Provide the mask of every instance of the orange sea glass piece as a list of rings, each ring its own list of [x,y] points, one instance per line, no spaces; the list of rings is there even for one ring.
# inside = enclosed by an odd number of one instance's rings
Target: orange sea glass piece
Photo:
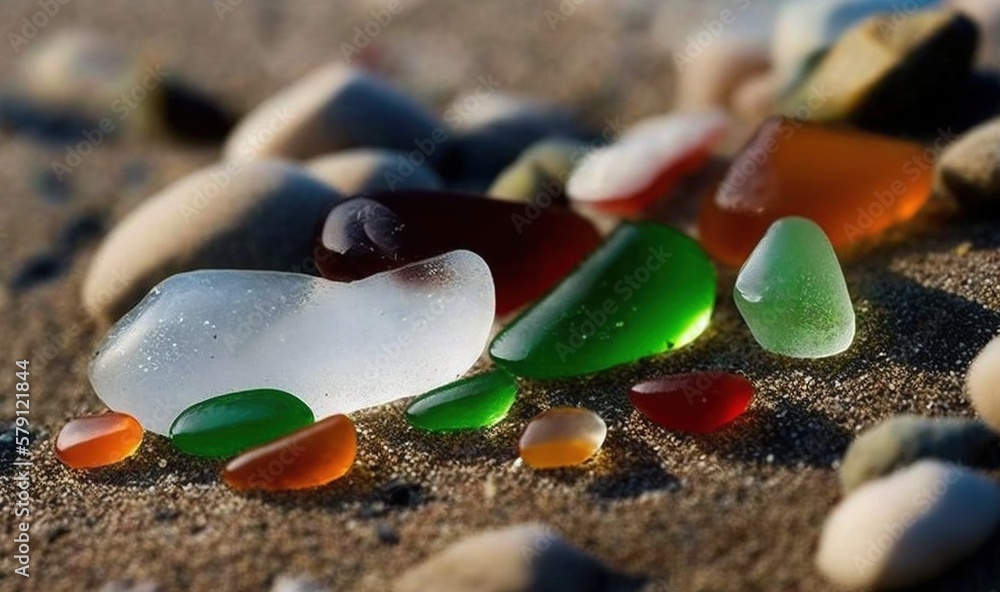
[[[55,447],[56,456],[69,467],[79,469],[97,468],[122,461],[133,455],[143,440],[143,429],[139,422],[130,415],[114,412],[71,419],[61,430],[56,440]]]
[[[339,478],[348,472],[356,457],[356,431],[352,420],[344,415],[334,415],[274,441],[247,451],[230,461],[222,471],[223,480],[234,489],[247,490],[291,490],[321,486]]]
[[[607,431],[606,424],[597,414],[587,409],[574,407],[556,407],[542,412],[530,421],[519,442],[520,457],[525,463],[536,468],[552,468],[570,466],[582,463],[592,456],[602,447]]]
[[[895,224],[911,218],[929,200],[933,175],[933,153],[921,145],[874,134],[773,117],[765,122],[733,161],[725,177],[714,192],[703,201],[699,221],[700,239],[707,251],[720,261],[735,266],[742,264],[773,222],[788,215],[810,218],[822,228],[836,249],[876,234]]]

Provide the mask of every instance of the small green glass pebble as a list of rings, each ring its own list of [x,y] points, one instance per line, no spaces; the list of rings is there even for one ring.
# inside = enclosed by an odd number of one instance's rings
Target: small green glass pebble
[[[850,347],[855,335],[855,315],[841,266],[826,234],[814,221],[799,217],[786,217],[778,220],[772,225],[740,270],[734,289],[735,304],[757,342],[766,350],[795,358],[819,358],[838,354]]]
[[[314,417],[309,407],[297,397],[282,391],[270,389],[257,389],[226,394],[203,401],[186,409],[173,421],[169,432],[172,443],[180,450],[190,455],[218,458],[228,457],[255,446],[266,443],[313,423]]]
[[[559,378],[587,374],[680,347],[694,340],[708,326],[716,297],[716,273],[704,250],[693,240],[680,232],[652,222],[625,223],[551,292],[507,326],[491,344],[490,353],[497,365],[517,376],[536,378]]]
[[[442,432],[485,428],[498,422],[506,416],[515,399],[517,388],[517,384],[513,376],[502,370],[494,370],[486,373],[462,379],[431,391],[415,399],[406,410],[406,417],[412,426],[425,431]]]

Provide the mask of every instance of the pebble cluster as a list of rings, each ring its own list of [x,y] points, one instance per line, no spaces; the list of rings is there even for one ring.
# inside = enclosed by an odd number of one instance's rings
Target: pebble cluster
[[[418,438],[487,428],[508,418],[523,380],[572,379],[673,351],[693,342],[710,326],[714,307],[735,305],[758,345],[795,363],[840,354],[855,342],[855,309],[840,261],[857,241],[877,242],[885,230],[911,220],[934,195],[981,216],[1000,212],[1000,123],[979,110],[984,98],[971,92],[979,25],[964,14],[919,1],[918,11],[889,28],[884,0],[796,0],[783,7],[776,22],[774,55],[722,44],[715,50],[745,61],[739,76],[690,70],[680,76],[682,110],[638,121],[617,138],[600,144],[573,117],[552,106],[500,95],[491,97],[475,119],[454,127],[372,74],[339,62],[320,68],[259,105],[229,132],[220,163],[174,182],[119,222],[98,249],[84,284],[83,301],[96,320],[114,323],[90,364],[90,382],[111,413],[70,420],[55,440],[56,456],[69,467],[86,470],[121,462],[139,450],[144,430],[165,435],[183,453],[226,460],[221,479],[235,490],[288,490],[321,486],[350,473],[361,440],[349,413],[413,396],[402,414]],[[898,416],[859,435],[839,466],[845,495],[824,524],[815,560],[819,571],[838,585],[884,588],[910,585],[936,574],[976,549],[1000,525],[1000,485],[974,471],[981,458],[996,451],[1000,422],[1000,343],[999,337],[984,348],[968,370],[968,397],[981,420]],[[735,369],[705,369],[648,378],[616,394],[635,408],[628,421],[650,421],[665,430],[699,435],[727,429],[738,438],[738,418],[754,405],[755,386]],[[544,409],[525,425],[517,447],[522,463],[538,470],[580,465],[600,454],[609,426],[590,409],[536,402]],[[15,94],[42,113],[65,110],[75,94],[55,94],[51,80],[91,59],[111,64],[99,90],[112,93],[142,65],[86,36],[62,36],[41,52]],[[727,156],[729,165],[701,200],[695,237],[665,224],[654,212],[690,175]],[[439,589],[446,576],[458,583],[479,581],[464,558],[481,540],[461,544],[400,578],[399,590]],[[532,527],[487,537],[502,544],[492,569],[514,590],[533,589],[522,562],[507,570],[509,549],[538,532]],[[945,124],[968,133],[929,157],[934,131]],[[732,304],[719,301],[717,266],[736,270]],[[169,118],[153,110],[135,119],[139,135],[163,127]],[[741,149],[724,153],[738,134],[737,117],[756,126]],[[486,351],[493,367],[466,377]],[[555,545],[564,560],[577,560],[576,551]],[[588,563],[595,577],[618,577]],[[100,116],[83,103],[79,117]]]

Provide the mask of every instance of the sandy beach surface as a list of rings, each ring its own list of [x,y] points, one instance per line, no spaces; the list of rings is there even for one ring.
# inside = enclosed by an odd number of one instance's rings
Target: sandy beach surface
[[[857,313],[858,337],[847,354],[805,362],[767,355],[752,339],[732,302],[733,273],[725,270],[711,328],[689,348],[586,378],[548,383],[526,382],[510,418],[485,433],[429,438],[407,428],[400,403],[357,414],[360,444],[359,460],[348,477],[314,492],[277,495],[237,495],[218,480],[216,464],[180,455],[162,438],[150,434],[135,457],[121,465],[90,473],[69,472],[50,453],[54,436],[67,418],[104,409],[87,381],[87,363],[104,331],[80,311],[80,287],[98,237],[154,191],[218,158],[218,146],[109,141],[97,147],[62,184],[52,182],[51,164],[66,148],[0,132],[0,243],[4,256],[0,305],[1,383],[12,387],[17,359],[31,359],[31,424],[35,434],[31,473],[31,578],[13,575],[13,458],[8,445],[2,450],[0,590],[96,590],[108,585],[152,584],[159,590],[266,590],[281,576],[310,578],[333,590],[385,592],[399,573],[464,536],[484,529],[532,521],[550,524],[574,544],[620,570],[650,577],[647,591],[818,591],[832,589],[812,566],[821,523],[839,497],[836,464],[856,432],[896,413],[972,416],[963,392],[964,371],[975,354],[1000,328],[1000,224],[964,218],[949,204],[933,203],[917,220],[848,256],[844,266]],[[609,117],[628,122],[669,109],[672,93],[671,44],[729,2],[582,1],[571,16],[551,27],[544,12],[559,9],[554,0],[399,0],[404,7],[357,57],[436,110],[490,76],[504,89],[546,98],[576,110],[599,129]],[[165,69],[205,89],[234,110],[247,109],[319,64],[338,58],[380,0],[311,2],[242,0],[220,17],[211,1],[157,2],[68,0],[31,43],[66,27],[88,27],[162,61]],[[731,370],[748,376],[759,390],[750,412],[717,435],[696,437],[667,433],[644,420],[624,396],[634,382],[660,373],[703,369]],[[585,405],[601,414],[610,428],[600,457],[580,469],[537,472],[517,463],[516,440],[526,421],[541,409],[558,404]],[[994,592],[1000,581],[1000,534],[986,548],[920,590]],[[49,280],[23,290],[12,287],[28,262],[53,253]],[[4,34],[39,9],[36,0],[6,0],[0,7]],[[0,82],[11,77],[18,57],[6,44],[0,47]],[[6,431],[14,414],[13,397],[6,396],[0,414]],[[69,232],[74,248],[55,250]]]

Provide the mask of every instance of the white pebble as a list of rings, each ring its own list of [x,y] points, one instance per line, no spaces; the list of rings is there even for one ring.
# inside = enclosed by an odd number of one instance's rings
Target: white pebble
[[[968,371],[966,380],[969,397],[973,405],[983,420],[995,431],[1000,432],[1000,337],[996,337],[984,347],[971,364]]]
[[[324,154],[352,148],[373,147],[398,150],[413,154],[420,160],[437,161],[444,152],[441,145],[447,138],[442,125],[424,108],[377,77],[340,63],[335,63],[317,69],[263,102],[246,116],[231,133],[224,150],[224,160],[243,161],[266,158],[306,159]]]
[[[816,559],[817,568],[831,581],[846,587],[894,588],[912,585],[937,574],[972,552],[987,539],[1000,521],[1000,486],[965,469],[936,461],[921,461],[882,479],[873,481],[856,490],[833,510],[823,528]]]
[[[97,318],[113,321],[121,317],[155,285],[173,273],[198,269],[252,269],[286,271],[305,270],[312,262],[316,228],[329,210],[343,196],[290,163],[267,161],[237,166],[215,165],[191,174],[173,183],[146,200],[113,228],[93,258],[82,288],[82,300],[88,311]]]

